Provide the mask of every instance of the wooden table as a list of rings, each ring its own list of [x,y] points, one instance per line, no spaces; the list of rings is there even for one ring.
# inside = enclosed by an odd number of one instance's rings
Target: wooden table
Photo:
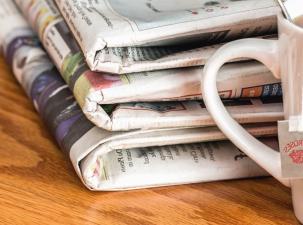
[[[66,224],[70,225],[79,224],[103,224],[153,225],[163,224],[167,225],[192,224],[298,224],[293,214],[292,209],[290,191],[271,178],[230,181],[199,184],[131,191],[94,193],[86,190],[74,172],[71,164],[62,154],[45,128],[38,115],[22,90],[5,64],[4,60],[0,58],[0,172],[0,224]]]

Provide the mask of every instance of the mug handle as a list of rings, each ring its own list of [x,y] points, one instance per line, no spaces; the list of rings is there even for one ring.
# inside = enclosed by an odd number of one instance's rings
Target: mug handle
[[[251,38],[234,41],[224,45],[211,57],[205,66],[203,72],[201,79],[201,92],[207,109],[217,125],[222,131],[235,145],[256,162],[274,177],[286,186],[290,186],[289,179],[282,178],[281,173],[281,165],[279,152],[272,149],[259,141],[251,135],[229,115],[219,96],[216,84],[216,78],[219,70],[223,64],[233,59],[245,57],[255,59],[261,62],[268,67],[275,77],[280,78],[280,73],[278,43],[276,40],[267,40]]]

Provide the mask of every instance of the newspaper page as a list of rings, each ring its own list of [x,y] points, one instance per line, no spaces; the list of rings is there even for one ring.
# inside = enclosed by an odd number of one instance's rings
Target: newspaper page
[[[122,130],[145,129],[171,128],[215,126],[215,123],[207,111],[203,101],[186,101],[184,102],[168,102],[144,103],[140,102],[134,103],[126,103],[114,105],[112,109],[108,109],[107,112],[109,116],[104,118],[103,120],[92,118],[91,119],[94,123],[109,130]],[[236,121],[243,124],[265,122],[274,122],[284,118],[283,109],[281,98],[267,98],[263,99],[241,99],[223,100],[223,102],[229,112]]]
[[[102,0],[98,1],[80,0],[71,1],[67,0],[56,0],[60,10],[82,49],[88,64],[92,70],[104,71],[114,73],[133,72],[171,68],[203,64],[214,48],[197,48],[199,47],[232,40],[236,38],[243,38],[275,32],[276,26],[276,14],[281,11],[275,0],[253,0],[239,1],[227,0],[219,1],[197,0],[167,0],[163,1],[157,0],[132,0],[128,1],[116,0]],[[184,52],[182,45],[195,47],[189,52]]]
[[[89,119],[99,126],[109,130],[123,130],[141,128],[151,128],[150,125],[144,125],[151,114],[140,114],[146,118],[142,119],[139,126],[133,127],[124,126],[124,123],[116,122],[113,121],[120,116],[112,117],[115,109],[119,108],[116,103],[133,102],[168,101],[173,101],[201,99],[200,80],[201,68],[177,69],[121,75],[115,75],[93,72],[89,70],[79,49],[72,35],[64,22],[57,12],[53,1],[47,0],[42,0],[30,1],[25,0],[21,1],[16,1],[33,26],[40,34],[42,42],[74,94],[83,111]],[[266,97],[281,96],[282,93],[280,84],[264,66],[256,62],[244,62],[227,65],[221,72],[218,85],[222,98],[255,97]],[[174,125],[155,121],[154,125],[160,126],[164,123],[166,128]],[[183,110],[184,116],[189,115],[185,112],[192,113],[191,110]],[[196,126],[204,125],[195,121]],[[156,103],[154,109],[159,108]],[[161,109],[165,103],[161,103]],[[167,103],[168,108],[171,103]]]
[[[267,175],[267,173],[229,142],[224,141],[210,142],[202,142],[226,139],[216,127],[183,129],[170,129],[122,132],[111,132],[96,127],[86,119],[80,108],[77,104],[66,84],[62,79],[39,44],[38,40],[30,29],[24,22],[11,0],[0,0],[0,26],[6,28],[0,30],[0,44],[3,48],[3,52],[14,73],[17,80],[23,87],[39,113],[61,148],[70,158],[80,178],[87,187],[92,190],[119,190],[199,182],[250,177]],[[255,136],[271,136],[277,133],[276,125],[270,124],[247,125],[247,130]],[[276,139],[267,137],[264,141],[273,146],[277,145]],[[14,26],[7,22],[13,22]],[[178,167],[179,173],[175,172]]]

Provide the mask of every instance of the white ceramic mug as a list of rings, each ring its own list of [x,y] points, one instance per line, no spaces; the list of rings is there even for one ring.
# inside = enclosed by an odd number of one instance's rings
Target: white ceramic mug
[[[252,136],[230,116],[221,101],[216,86],[216,77],[221,66],[232,59],[245,57],[255,59],[261,62],[267,66],[277,78],[281,78],[282,82],[284,109],[285,119],[291,121],[294,117],[298,123],[293,124],[292,130],[302,132],[303,128],[301,115],[303,111],[303,29],[290,22],[281,15],[278,18],[279,40],[244,39],[231,42],[221,47],[211,58],[206,65],[203,72],[201,89],[206,106],[209,112],[218,126],[233,143],[283,184],[291,188],[292,192],[293,204],[295,213],[298,219],[303,223],[303,179],[290,179],[282,178],[281,173],[281,166],[280,153],[263,144]]]

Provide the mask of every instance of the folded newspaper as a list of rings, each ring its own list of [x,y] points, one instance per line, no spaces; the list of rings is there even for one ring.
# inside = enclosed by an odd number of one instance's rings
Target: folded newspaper
[[[87,117],[98,126],[108,130],[126,130],[142,128],[147,129],[158,128],[211,125],[209,116],[205,117],[205,108],[201,106],[201,102],[146,103],[147,101],[151,101],[201,99],[200,80],[201,68],[179,69],[120,75],[113,75],[93,72],[89,70],[81,52],[66,24],[60,16],[53,1],[49,0],[24,0],[20,1],[15,0],[36,31],[40,32],[40,39],[59,70],[73,92],[80,106]],[[222,98],[249,97],[270,97],[282,95],[280,84],[264,66],[256,62],[243,62],[228,65],[222,70],[218,85]],[[274,103],[263,108],[261,103],[257,103],[262,109],[244,107],[242,111],[235,107],[235,111],[241,114],[245,111],[248,115],[253,112],[258,112],[260,117],[267,121],[268,116],[275,120],[278,113],[281,119],[282,113],[281,104],[278,105]],[[124,103],[127,102],[141,102],[145,103]],[[253,123],[258,121],[249,120]]]
[[[19,13],[11,0],[0,0],[0,45],[7,61],[11,66],[17,80],[23,87],[53,135],[62,149],[71,160],[77,173],[85,185],[92,190],[119,190],[199,182],[268,175],[267,173],[229,142],[223,141],[200,143],[207,140],[220,140],[226,137],[215,127],[202,128],[180,129],[145,130],[126,132],[111,132],[96,127],[85,118],[69,89],[39,44],[38,40]],[[248,125],[247,129],[255,136],[270,136],[276,133],[276,126],[271,124]],[[262,140],[270,146],[277,147],[277,139],[268,137]]]
[[[88,64],[91,70],[103,71],[113,73],[128,73],[200,65],[204,65],[205,62],[216,49],[218,45],[206,47],[204,46],[229,41],[234,39],[275,33],[276,29],[276,14],[281,11],[275,0],[252,0],[240,1],[226,0],[220,1],[198,0],[167,0],[163,1],[157,0],[102,0],[98,1],[82,0],[56,0],[60,10],[82,49]]]

